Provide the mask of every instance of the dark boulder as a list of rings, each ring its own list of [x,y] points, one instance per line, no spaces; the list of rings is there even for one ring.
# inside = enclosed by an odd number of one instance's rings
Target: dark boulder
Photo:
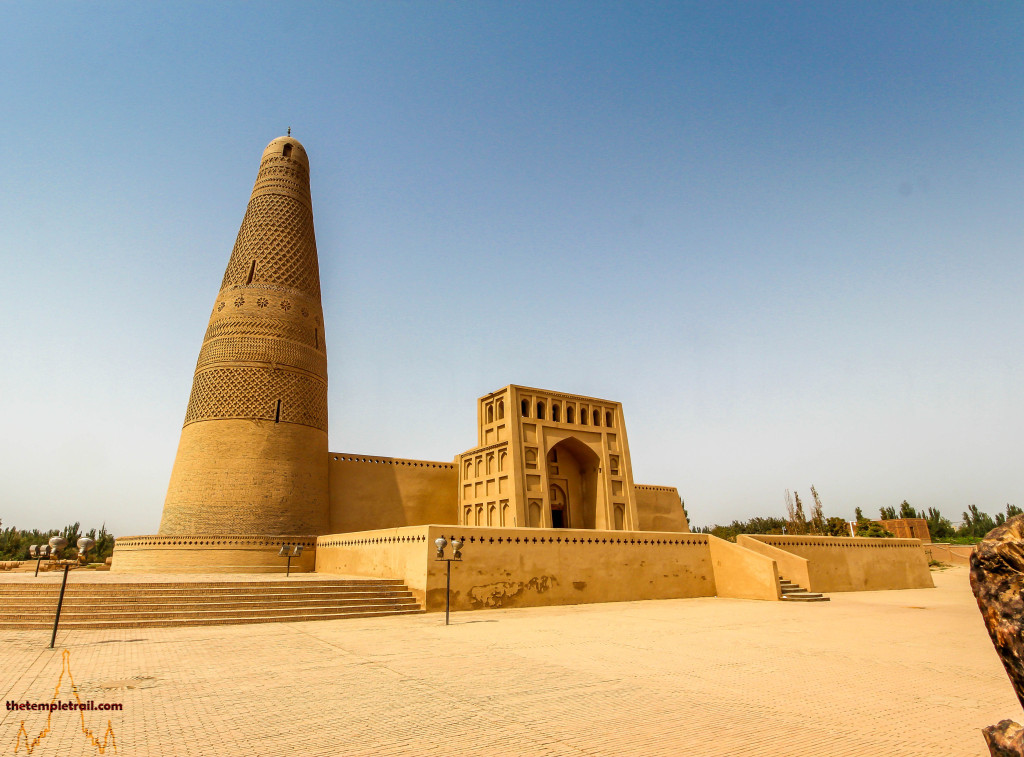
[[[1024,515],[1019,515],[989,532],[977,546],[970,558],[970,583],[985,623],[996,650],[1003,663],[1018,699],[1024,708],[1024,576]],[[1020,725],[1010,720],[1003,720],[998,725],[987,727],[983,732],[993,757],[1024,757],[1024,733]]]

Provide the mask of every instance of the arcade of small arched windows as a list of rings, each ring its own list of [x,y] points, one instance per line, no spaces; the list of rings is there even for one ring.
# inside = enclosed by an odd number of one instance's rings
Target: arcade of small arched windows
[[[509,508],[510,481],[508,471],[508,455],[507,444],[495,447],[487,447],[463,454],[459,467],[460,475],[461,500],[460,515],[462,525],[514,526],[514,518]]]
[[[491,401],[486,403],[484,407],[484,423],[489,424],[505,419],[505,404],[503,399],[499,399],[497,402]]]
[[[464,505],[460,510],[460,525],[472,526],[513,527],[517,525],[511,508],[510,501],[506,499]]]
[[[480,441],[483,445],[487,445],[505,440],[507,435],[507,427],[504,421],[505,417],[505,404],[504,399],[496,399],[492,398],[483,402],[480,418],[481,422],[481,437]]]
[[[565,424],[613,428],[615,427],[615,415],[612,410],[582,403],[575,403],[566,401],[522,398],[520,402],[520,417]]]

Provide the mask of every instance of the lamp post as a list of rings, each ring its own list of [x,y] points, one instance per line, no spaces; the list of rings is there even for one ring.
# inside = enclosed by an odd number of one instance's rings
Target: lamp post
[[[70,561],[65,561],[62,581],[51,638],[50,649],[54,647],[67,581],[68,571],[71,565]],[[78,561],[83,564],[87,559],[87,554],[95,545],[95,541],[87,536],[78,539],[76,545],[79,551]],[[50,549],[59,559],[59,554],[67,545],[67,540],[62,537],[54,537],[49,540]]]
[[[51,638],[50,648],[53,649],[66,587],[68,571],[70,564],[65,562],[62,581]],[[61,551],[67,546],[68,542],[62,537],[56,536],[49,539],[50,553],[59,560]]]
[[[37,559],[37,563],[34,576],[38,577],[39,568],[42,560],[48,558],[50,553],[50,549],[49,545],[31,545],[29,548],[29,553],[30,557]]]
[[[444,551],[448,543],[444,536],[435,540],[436,550],[436,560],[446,562],[446,605],[445,624],[449,626],[450,601],[451,563],[454,561],[461,561],[462,557],[461,550],[463,543],[461,540],[453,538],[451,545],[453,549],[453,553],[451,557],[445,557]]]
[[[293,557],[299,557],[303,550],[303,546],[298,544],[294,545],[282,544],[278,554],[278,556],[287,556],[286,577],[290,577],[290,562]]]

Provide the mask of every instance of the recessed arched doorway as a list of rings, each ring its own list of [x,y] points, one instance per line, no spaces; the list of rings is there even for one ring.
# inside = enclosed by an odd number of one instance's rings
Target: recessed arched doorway
[[[571,437],[558,443],[548,451],[547,458],[549,489],[549,506],[552,528],[569,528],[592,529],[596,528],[599,458],[589,447],[578,440]]]
[[[552,484],[549,489],[550,497],[552,528],[563,528],[568,527],[569,519],[568,497],[564,489],[559,484]]]

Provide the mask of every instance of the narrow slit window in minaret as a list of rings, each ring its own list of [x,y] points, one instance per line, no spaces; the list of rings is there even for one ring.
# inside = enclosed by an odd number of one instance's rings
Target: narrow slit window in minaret
[[[292,144],[285,144],[283,148],[283,157],[290,157],[292,150]]]
[[[318,329],[314,329],[315,349],[319,349]]]
[[[277,402],[275,418],[275,423],[279,423],[280,421],[281,404],[281,400],[278,398]]]
[[[246,283],[246,285],[250,285],[254,278],[256,264],[256,260],[254,258],[251,263]]]

